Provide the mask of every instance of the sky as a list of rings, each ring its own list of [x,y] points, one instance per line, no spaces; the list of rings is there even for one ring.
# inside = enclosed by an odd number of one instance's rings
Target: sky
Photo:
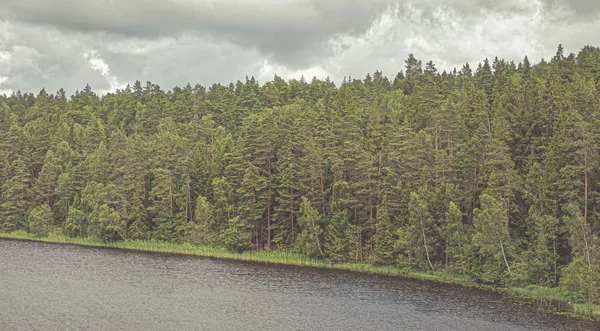
[[[235,0],[3,0],[0,9],[0,94],[17,91],[37,93],[43,88],[52,94],[62,87],[69,95],[89,84],[99,94],[121,89],[137,80],[152,82],[167,90],[190,83],[209,86],[216,82],[225,84],[253,76],[261,83],[272,80],[275,73],[286,79],[305,77],[329,78],[339,83],[346,76],[362,78],[378,69],[390,78],[403,69],[409,52],[425,63],[431,59],[439,70],[459,68],[468,61],[474,67],[486,58],[497,57],[521,62],[526,54],[532,62],[552,57],[561,43],[566,53],[577,52],[586,45],[600,46],[600,0]]]

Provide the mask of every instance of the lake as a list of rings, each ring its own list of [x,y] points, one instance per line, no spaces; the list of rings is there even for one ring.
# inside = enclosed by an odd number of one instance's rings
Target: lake
[[[0,239],[0,330],[360,330],[503,330],[600,330],[600,324],[539,311],[528,305],[493,292],[433,282],[331,270],[233,261],[187,256]]]

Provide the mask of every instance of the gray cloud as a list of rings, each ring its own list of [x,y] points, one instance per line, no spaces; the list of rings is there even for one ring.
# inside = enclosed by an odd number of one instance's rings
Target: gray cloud
[[[185,0],[176,0],[84,1],[58,0],[52,2],[36,0],[5,0],[0,13],[9,19],[36,24],[42,24],[67,30],[92,33],[103,32],[132,37],[150,38],[176,36],[183,34],[208,35],[232,42],[245,47],[257,47],[281,61],[286,61],[289,65],[304,66],[315,60],[315,55],[325,55],[327,50],[317,47],[331,35],[338,33],[359,33],[367,29],[371,22],[388,4],[388,0],[373,0],[369,2],[357,0],[346,1],[340,0],[323,1],[315,0],[282,0],[246,1],[224,0],[220,1],[202,0],[193,1]]]
[[[41,27],[24,24],[14,24],[4,21],[0,26],[0,51],[4,54],[0,72],[0,77],[6,77],[5,81],[0,85],[0,90],[20,90],[30,92],[37,92],[43,87],[52,92],[62,87],[71,91],[82,88],[88,83],[100,89],[110,89],[109,84],[101,74],[89,66],[88,60],[84,57],[84,53],[93,41],[90,37],[66,35],[54,30],[39,29]]]
[[[597,16],[600,11],[600,1],[594,0],[546,0],[549,5],[554,6],[565,7],[570,9],[577,13],[578,16]]]
[[[18,90],[37,92],[43,87],[50,91],[63,87],[70,93],[88,83],[99,92],[109,91],[137,80],[150,80],[165,88],[192,83],[210,84],[214,82],[228,83],[252,74],[264,82],[276,73],[287,78],[326,76],[338,81],[344,76],[360,77],[377,69],[391,76],[404,67],[404,60],[410,52],[424,61],[433,60],[439,69],[451,69],[468,61],[474,64],[494,55],[519,62],[526,54],[534,61],[552,56],[558,43],[562,43],[567,51],[575,52],[587,44],[600,45],[600,35],[589,33],[600,28],[600,2],[595,0],[374,0],[370,1],[350,0],[221,0],[134,0],[130,1],[100,0],[78,1],[4,0],[0,12],[0,91]]]

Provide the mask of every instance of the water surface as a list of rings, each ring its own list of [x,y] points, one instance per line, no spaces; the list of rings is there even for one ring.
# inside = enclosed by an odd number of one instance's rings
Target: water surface
[[[360,330],[528,330],[600,330],[600,324],[539,311],[525,304],[485,291],[432,282],[338,271],[212,259],[196,257],[0,239],[0,330]]]

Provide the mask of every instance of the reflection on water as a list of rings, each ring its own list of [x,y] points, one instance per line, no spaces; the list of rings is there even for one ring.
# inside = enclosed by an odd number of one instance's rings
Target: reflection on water
[[[0,240],[0,330],[307,330],[573,330],[600,330],[600,323],[578,320],[539,311],[495,293],[446,284],[338,271],[210,259],[195,257],[6,240]]]

